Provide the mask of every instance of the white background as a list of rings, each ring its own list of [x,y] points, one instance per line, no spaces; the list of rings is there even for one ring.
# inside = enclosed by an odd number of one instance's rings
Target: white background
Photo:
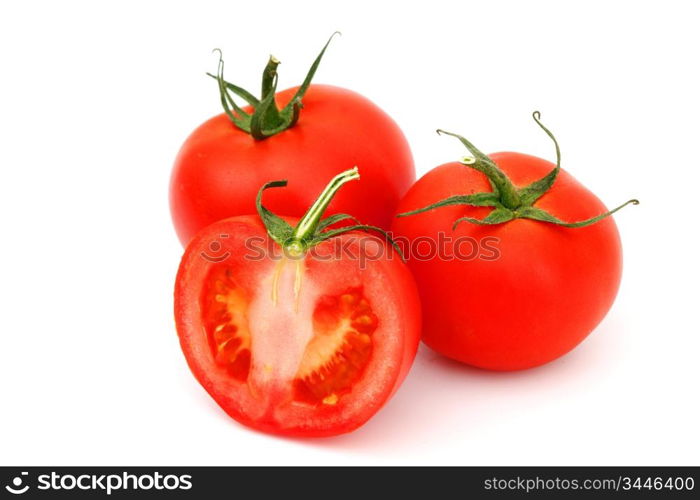
[[[3,229],[0,250],[0,464],[699,464],[700,329],[698,325],[698,141],[700,136],[697,55],[700,38],[692,2],[431,2],[270,2],[3,2],[0,8],[0,214]],[[172,285],[182,250],[172,229],[167,202],[169,172],[178,147],[195,126],[220,111],[215,84],[203,74],[216,68],[215,46],[224,49],[228,78],[255,90],[269,52],[282,59],[280,88],[297,84],[332,31],[343,31],[328,50],[315,81],[349,87],[371,98],[397,120],[412,145],[419,174],[463,154],[459,143],[435,135],[437,126],[469,136],[483,151],[514,150],[554,159],[553,146],[529,117],[536,108],[561,141],[564,167],[611,206],[635,196],[643,202],[616,215],[625,249],[625,272],[617,302],[600,327],[576,351],[545,367],[518,373],[491,373],[459,366],[423,348],[401,391],[376,417],[354,434],[323,440],[287,440],[249,431],[228,418],[191,377],[178,346],[172,315]]]

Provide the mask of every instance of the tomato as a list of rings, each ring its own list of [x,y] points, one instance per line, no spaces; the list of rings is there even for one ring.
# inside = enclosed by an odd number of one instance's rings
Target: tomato
[[[289,113],[288,120],[271,129],[270,136],[261,135],[259,140],[254,139],[248,122],[241,123],[241,128],[231,122],[247,113],[258,115],[265,99],[255,106],[249,106],[238,112],[225,106],[227,112],[214,117],[199,126],[186,140],[176,158],[170,182],[170,206],[175,229],[184,246],[197,231],[218,220],[237,215],[247,215],[255,212],[254,200],[259,186],[271,179],[287,179],[291,183],[287,193],[270,193],[269,205],[271,210],[300,218],[324,185],[323,181],[349,165],[358,165],[363,171],[362,180],[339,194],[330,207],[336,211],[353,214],[364,222],[388,229],[398,203],[415,179],[415,172],[410,148],[401,130],[389,116],[369,100],[355,92],[334,86],[306,84],[275,93],[276,79],[267,85],[267,99],[280,108],[275,113],[284,115],[284,110],[296,107],[296,119]],[[265,73],[276,75],[277,60],[272,58]],[[220,92],[226,92],[226,84],[220,70]],[[248,93],[238,93],[254,100]]]
[[[415,355],[420,334],[420,302],[410,271],[392,249],[380,238],[341,227],[336,236],[303,244],[302,251],[295,245],[304,238],[292,241],[279,236],[278,225],[289,227],[298,221],[291,218],[268,220],[271,215],[262,208],[261,216],[238,216],[213,223],[195,236],[186,249],[177,276],[175,294],[175,318],[182,350],[196,379],[231,417],[246,425],[266,432],[295,436],[328,436],[351,431],[363,424],[384,405],[405,378]],[[356,257],[363,251],[376,257],[363,262]],[[280,248],[282,241],[285,252],[269,251]],[[296,226],[301,229],[307,216]]]
[[[544,364],[570,351],[596,327],[612,306],[621,280],[622,256],[620,237],[615,223],[600,200],[570,175],[546,160],[520,153],[508,152],[485,155],[459,136],[476,157],[439,166],[422,177],[409,191],[399,205],[399,213],[421,209],[413,215],[396,218],[393,228],[394,237],[410,241],[412,253],[407,260],[418,284],[423,308],[423,341],[434,350],[456,360],[478,367],[495,370],[524,369]],[[513,209],[505,205],[507,195],[514,195]],[[523,186],[534,186],[540,190],[534,195]],[[561,221],[583,221],[577,224],[568,224]]]

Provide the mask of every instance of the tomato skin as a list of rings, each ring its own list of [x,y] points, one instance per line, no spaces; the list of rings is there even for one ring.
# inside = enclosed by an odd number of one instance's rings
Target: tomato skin
[[[175,317],[178,334],[183,353],[194,376],[226,413],[242,424],[267,433],[303,437],[324,437],[350,432],[362,425],[383,406],[396,391],[406,376],[415,356],[420,337],[420,301],[412,274],[394,252],[379,238],[362,233],[350,232],[336,238],[342,241],[354,237],[370,238],[373,244],[388,250],[383,257],[368,262],[363,270],[353,258],[327,259],[332,251],[332,240],[320,244],[316,250],[321,258],[306,258],[301,291],[317,288],[324,294],[335,294],[350,286],[361,285],[366,296],[371,300],[380,325],[374,336],[374,349],[370,363],[350,394],[343,396],[335,406],[323,405],[312,408],[283,404],[275,408],[265,407],[266,396],[252,395],[246,384],[232,382],[215,362],[203,329],[202,313],[198,300],[206,273],[216,265],[232,266],[243,289],[269,292],[269,277],[276,264],[272,259],[248,260],[243,256],[251,250],[245,244],[253,238],[266,241],[261,247],[270,244],[264,227],[257,216],[237,216],[213,224],[196,235],[187,247],[178,272],[175,289]],[[203,252],[213,257],[229,255],[222,263],[213,263],[201,258]],[[212,240],[223,244],[212,253]],[[282,303],[291,299],[282,292],[278,299]],[[278,323],[275,328],[284,330],[286,324]],[[291,224],[296,224],[296,219],[284,218]],[[351,253],[357,253],[357,248],[353,243]]]
[[[620,236],[611,216],[585,228],[566,228],[527,219],[518,219],[499,225],[481,226],[464,222],[452,231],[452,224],[460,217],[484,218],[492,209],[483,207],[449,206],[412,216],[397,218],[393,227],[394,235],[413,241],[421,237],[438,238],[439,231],[454,238],[470,237],[479,242],[485,237],[497,237],[498,242],[489,246],[498,248],[499,258],[490,260],[491,252],[481,252],[485,258],[466,260],[433,258],[426,260],[409,258],[408,263],[418,283],[423,309],[423,341],[433,349],[451,358],[477,367],[494,370],[516,370],[538,366],[558,358],[575,347],[598,325],[613,304],[621,280],[622,256]],[[485,176],[459,163],[447,163],[429,172],[411,188],[399,205],[398,213],[418,209],[453,195],[492,191]],[[562,169],[552,188],[535,205],[566,221],[582,220],[608,211],[600,200]],[[489,155],[517,186],[524,186],[542,177],[554,167],[550,162],[524,154],[506,152]],[[447,254],[454,252],[454,241],[447,245]]]
[[[262,141],[256,141],[250,135],[235,127],[223,113],[205,122],[187,138],[175,160],[170,185],[170,204],[173,221],[180,240],[185,246],[195,233],[215,221],[234,216],[256,213],[254,202],[259,187],[270,180],[289,180],[289,188],[282,193],[271,193],[265,198],[272,212],[301,217],[325,185],[325,181],[340,171],[358,165],[362,172],[361,181],[346,188],[336,196],[330,207],[331,212],[350,213],[364,223],[388,229],[399,200],[416,178],[410,147],[400,129],[388,115],[366,98],[349,90],[326,85],[311,85],[303,100],[303,106],[298,123],[289,129]],[[284,106],[297,89],[292,88],[278,93],[276,97],[279,106]]]

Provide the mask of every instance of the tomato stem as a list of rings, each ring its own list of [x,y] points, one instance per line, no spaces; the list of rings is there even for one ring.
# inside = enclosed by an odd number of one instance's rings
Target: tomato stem
[[[457,134],[438,129],[437,133],[451,136],[460,140],[474,156],[463,160],[462,163],[472,168],[485,174],[488,178],[494,190],[498,195],[503,206],[510,209],[516,209],[522,204],[516,188],[507,176],[488,156],[484,154],[465,138]]]
[[[263,72],[262,78],[261,89],[261,95],[263,100],[270,92],[274,90],[273,82],[274,82],[277,76],[277,68],[281,62],[271,54],[268,61],[268,62]]]
[[[351,169],[345,171],[335,176],[328,184],[317,199],[301,219],[295,229],[292,235],[292,241],[288,244],[288,248],[296,243],[304,247],[306,242],[313,238],[321,221],[321,217],[325,211],[340,187],[349,182],[355,180],[359,180],[360,177],[357,165]]]
[[[262,205],[262,193],[269,188],[284,187],[288,186],[286,180],[268,182],[261,187],[256,198],[256,205],[258,213],[271,239],[284,248],[289,257],[301,257],[312,247],[322,242],[351,231],[358,231],[375,232],[383,235],[403,259],[401,250],[397,243],[382,228],[363,224],[350,214],[335,214],[322,219],[323,214],[339,189],[346,183],[361,178],[356,166],[337,175],[333,178],[294,228],[282,218],[276,215]],[[351,221],[355,223],[337,228],[331,226],[343,221]]]

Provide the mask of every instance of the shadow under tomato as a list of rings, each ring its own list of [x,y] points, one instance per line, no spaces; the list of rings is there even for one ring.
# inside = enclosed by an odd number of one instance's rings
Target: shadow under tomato
[[[329,438],[296,440],[310,445],[360,453],[370,453],[384,456],[399,457],[407,451],[449,444],[456,435],[475,433],[500,421],[509,426],[508,417],[515,412],[527,411],[528,406],[550,405],[562,399],[576,397],[576,391],[587,390],[590,380],[600,378],[600,370],[612,370],[617,364],[617,357],[623,355],[623,347],[615,337],[616,326],[605,320],[595,332],[573,351],[547,364],[526,370],[507,372],[492,371],[471,367],[445,357],[422,345],[410,374],[394,398],[365,425],[352,433]]]
[[[240,431],[256,433],[273,441],[289,442],[298,445],[379,458],[400,458],[412,452],[411,457],[416,457],[415,452],[452,445],[457,437],[468,446],[465,435],[476,434],[495,425],[503,429],[513,425],[512,418],[513,413],[527,412],[528,408],[551,405],[562,399],[575,397],[578,391],[588,390],[591,380],[600,378],[600,372],[613,370],[620,357],[625,355],[625,349],[616,333],[622,326],[605,320],[594,333],[573,351],[550,363],[527,370],[508,372],[489,371],[468,366],[445,357],[421,344],[413,367],[404,383],[392,400],[363,426],[351,433],[325,438],[302,438],[270,435],[241,425],[229,417],[205,394],[200,394],[221,418]]]

